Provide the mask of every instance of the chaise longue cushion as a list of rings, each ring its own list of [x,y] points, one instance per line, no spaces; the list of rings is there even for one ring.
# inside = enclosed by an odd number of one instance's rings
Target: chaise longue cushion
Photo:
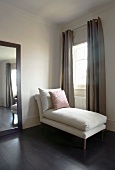
[[[53,104],[50,96],[49,91],[53,92],[54,91],[61,91],[61,88],[53,89],[44,89],[38,88],[40,93],[40,95],[42,106],[43,112],[49,109],[53,108]]]
[[[65,124],[83,131],[87,131],[94,128],[99,126],[105,123],[106,123],[107,119],[107,117],[98,113],[90,111],[74,108],[63,108],[61,109],[56,110],[50,109],[48,110],[43,113],[43,117],[51,120]]]

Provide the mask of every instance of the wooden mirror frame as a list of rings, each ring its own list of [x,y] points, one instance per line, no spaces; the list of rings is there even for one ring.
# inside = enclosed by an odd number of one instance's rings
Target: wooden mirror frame
[[[18,127],[16,128],[7,130],[0,132],[0,137],[3,136],[13,133],[17,132],[22,130],[22,111],[21,96],[21,46],[22,45],[13,43],[2,41],[0,39],[0,46],[2,46],[16,48],[16,60],[17,76],[17,104],[18,102],[17,106],[18,120]]]

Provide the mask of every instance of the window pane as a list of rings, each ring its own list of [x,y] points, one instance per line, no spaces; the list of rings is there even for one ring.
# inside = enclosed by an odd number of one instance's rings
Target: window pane
[[[79,86],[84,87],[86,86],[86,78],[87,62],[87,42],[80,44],[73,47],[73,65],[74,81],[74,86],[76,87],[81,87]]]
[[[16,96],[17,94],[17,90],[16,77],[16,69],[12,69],[14,70],[11,70],[11,74],[12,86],[13,92],[13,96]]]
[[[85,59],[85,48],[83,47],[78,48],[76,49],[77,53],[77,55],[76,59],[78,60]]]
[[[76,64],[76,74],[75,72],[76,78],[76,83],[75,81],[76,86],[83,85],[81,86],[86,85],[86,75],[87,61],[85,60],[80,60],[82,61],[77,61]]]

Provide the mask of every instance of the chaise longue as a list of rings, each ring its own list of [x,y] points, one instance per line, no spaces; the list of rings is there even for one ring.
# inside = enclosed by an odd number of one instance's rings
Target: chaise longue
[[[36,94],[35,97],[36,100],[38,105],[40,120],[40,122],[46,124],[64,131],[74,135],[83,139],[84,139],[84,149],[86,149],[86,139],[95,134],[99,132],[104,130],[106,127],[106,125],[107,117],[98,113],[90,111],[80,109],[76,108],[63,108],[56,110],[50,108],[44,111],[43,106],[43,95],[41,99],[41,94]],[[49,95],[47,99],[49,100]],[[45,99],[46,101],[46,98]]]

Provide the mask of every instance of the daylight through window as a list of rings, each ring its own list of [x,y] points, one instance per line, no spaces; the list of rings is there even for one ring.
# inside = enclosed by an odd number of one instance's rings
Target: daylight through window
[[[16,96],[17,94],[17,86],[16,79],[17,81],[16,76],[16,69],[12,69],[11,71],[11,75],[12,85],[13,92],[13,96]]]
[[[73,46],[73,72],[74,84],[74,88],[77,89],[85,89],[86,87],[86,79],[87,63],[87,42]]]

